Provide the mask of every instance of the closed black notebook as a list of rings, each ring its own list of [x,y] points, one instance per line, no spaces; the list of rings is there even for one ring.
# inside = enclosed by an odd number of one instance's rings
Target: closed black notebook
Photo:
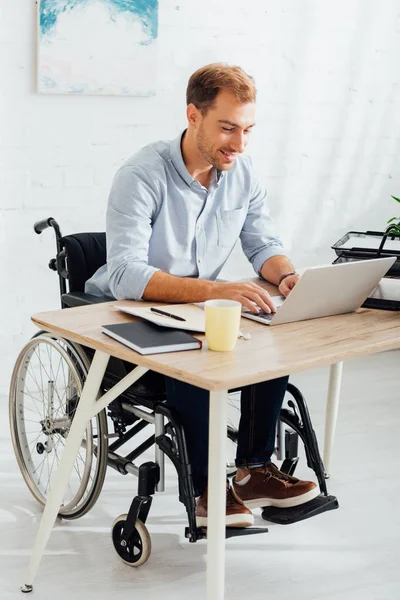
[[[187,332],[158,326],[150,322],[144,321],[137,322],[122,323],[111,325],[106,325],[102,327],[103,332],[143,355],[188,350],[202,348],[202,342]]]

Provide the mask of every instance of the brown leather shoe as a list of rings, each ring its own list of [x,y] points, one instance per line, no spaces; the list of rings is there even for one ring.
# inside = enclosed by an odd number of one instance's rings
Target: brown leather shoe
[[[248,481],[241,485],[238,484],[235,477],[233,481],[233,493],[238,500],[243,502],[246,507],[252,509],[261,507],[272,506],[282,508],[286,508],[300,505],[314,499],[320,492],[318,485],[310,481],[303,481],[282,472],[271,462],[268,462],[263,467],[251,469],[245,469],[245,477],[241,478],[243,482],[249,475]]]
[[[226,494],[226,518],[225,523],[227,527],[247,527],[254,524],[254,518],[250,510],[244,506],[241,500],[237,500],[232,493],[231,487],[227,483]],[[196,523],[198,527],[207,527],[207,488],[198,499],[196,505]]]

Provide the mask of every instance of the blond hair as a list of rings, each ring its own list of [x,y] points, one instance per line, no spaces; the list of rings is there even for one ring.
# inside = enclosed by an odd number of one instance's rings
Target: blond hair
[[[256,89],[254,79],[238,66],[229,66],[223,63],[212,63],[201,68],[191,75],[188,84],[186,94],[187,105],[192,103],[200,110],[203,115],[214,106],[215,100],[218,94],[222,90],[226,90],[232,93],[238,103],[243,104],[255,102],[257,90]]]

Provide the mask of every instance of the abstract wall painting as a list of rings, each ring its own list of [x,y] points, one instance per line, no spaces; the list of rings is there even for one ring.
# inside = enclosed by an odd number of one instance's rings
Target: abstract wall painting
[[[155,94],[156,84],[156,44],[158,32],[158,0],[39,0],[38,7],[38,91],[45,93],[62,94],[89,94],[151,96]]]

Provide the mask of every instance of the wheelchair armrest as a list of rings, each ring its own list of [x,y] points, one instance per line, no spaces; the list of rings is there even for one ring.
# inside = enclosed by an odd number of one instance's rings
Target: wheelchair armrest
[[[68,307],[73,307],[99,303],[109,302],[113,300],[113,298],[106,296],[97,296],[89,294],[82,292],[71,292],[69,293],[62,294],[62,302]]]

